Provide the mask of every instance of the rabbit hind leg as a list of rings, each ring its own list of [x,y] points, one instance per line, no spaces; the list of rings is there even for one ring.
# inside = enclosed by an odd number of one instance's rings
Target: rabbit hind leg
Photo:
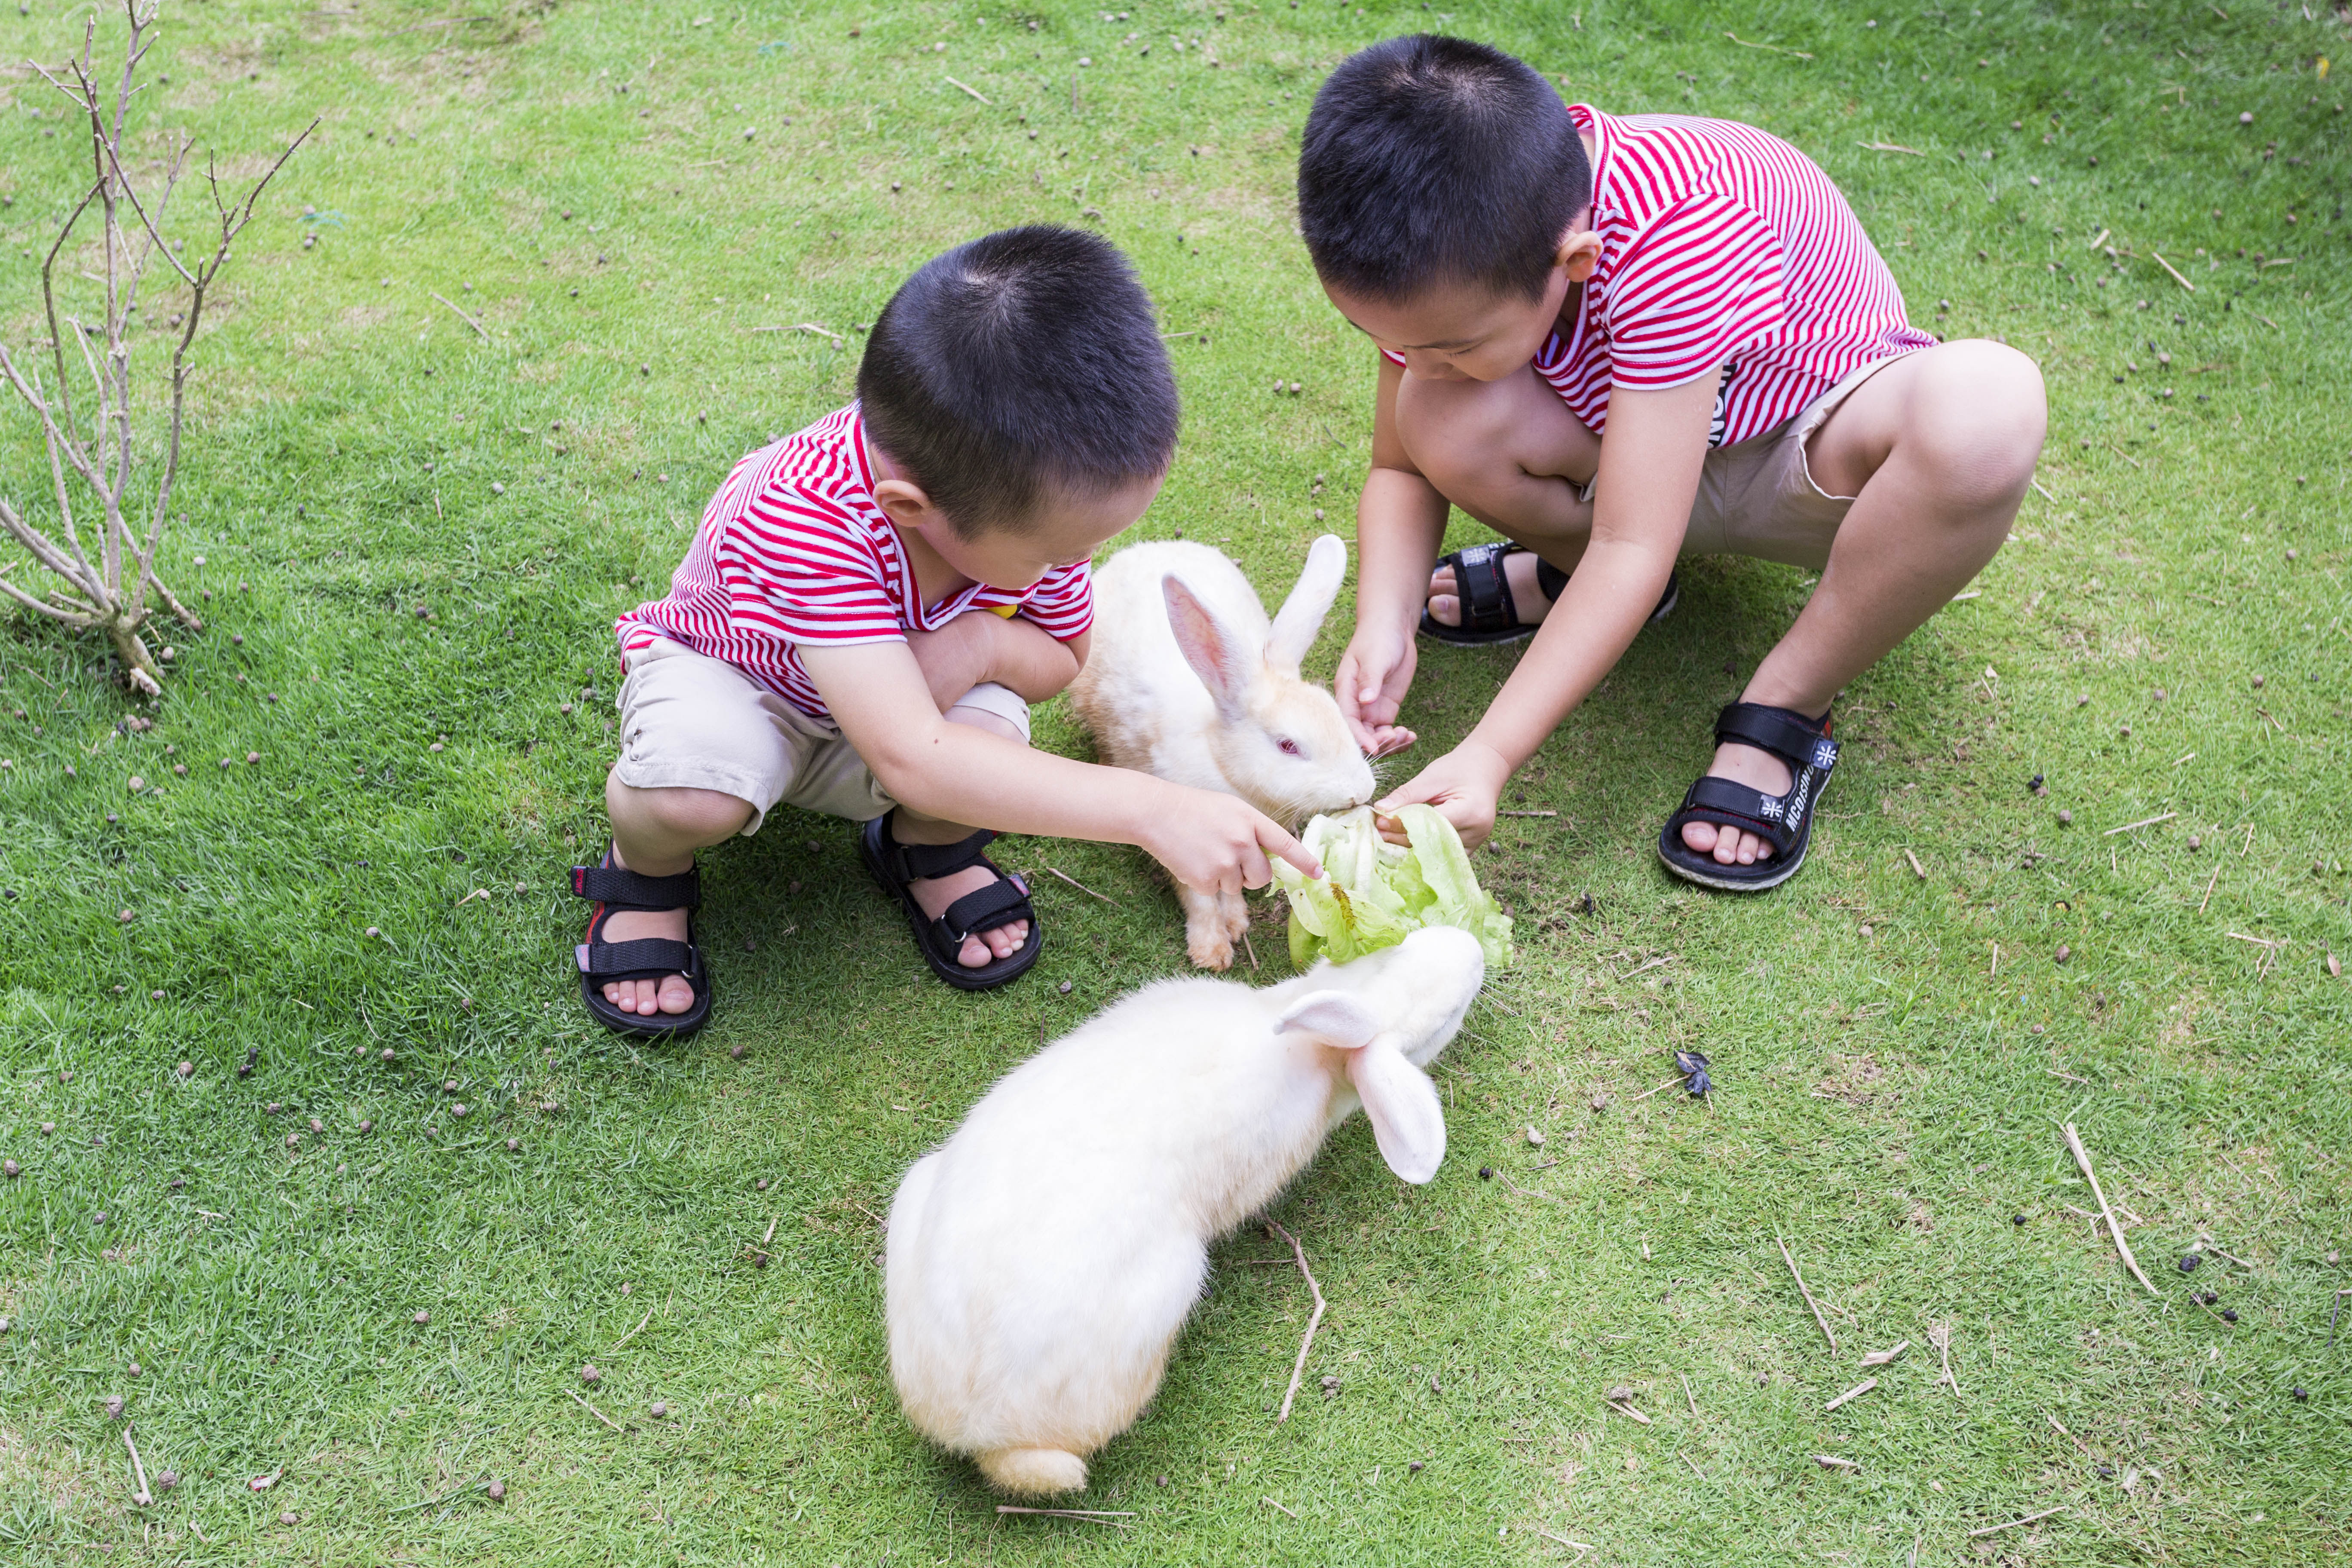
[[[1218,971],[1227,970],[1233,963],[1234,940],[1239,932],[1227,913],[1224,895],[1213,889],[1200,889],[1180,883],[1177,887],[1178,899],[1185,915],[1188,955],[1195,966]]]

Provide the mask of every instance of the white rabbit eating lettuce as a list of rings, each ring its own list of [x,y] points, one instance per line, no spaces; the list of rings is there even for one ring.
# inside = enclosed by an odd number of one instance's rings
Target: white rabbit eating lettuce
[[[1070,704],[1108,763],[1191,786],[1236,795],[1286,826],[1371,800],[1374,776],[1329,691],[1306,681],[1299,669],[1345,577],[1346,546],[1328,533],[1315,540],[1300,578],[1271,623],[1239,567],[1217,550],[1194,542],[1167,542],[1134,545],[1113,555],[1095,574],[1096,621],[1089,658],[1069,690]],[[1179,886],[1191,959],[1199,967],[1226,969],[1249,921],[1241,892]]]
[[[991,1484],[1020,1496],[1083,1489],[1088,1456],[1129,1426],[1157,1390],[1180,1327],[1203,1291],[1209,1242],[1271,1202],[1359,1105],[1367,1112],[1381,1155],[1401,1178],[1419,1184],[1433,1178],[1444,1155],[1445,1131],[1439,1095],[1423,1069],[1454,1037],[1485,978],[1480,943],[1466,931],[1439,925],[1344,966],[1328,964],[1263,991],[1205,976],[1162,981],[1134,994],[1043,1050],[994,1085],[942,1147],[917,1162],[901,1183],[887,1225],[886,1302],[892,1374],[909,1422],[941,1447],[973,1458]]]

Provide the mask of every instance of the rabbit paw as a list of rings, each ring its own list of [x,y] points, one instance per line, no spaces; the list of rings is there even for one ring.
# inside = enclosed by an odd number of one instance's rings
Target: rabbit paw
[[[1218,971],[1230,969],[1234,957],[1234,941],[1218,924],[1206,924],[1188,921],[1187,944],[1188,955],[1195,966]]]

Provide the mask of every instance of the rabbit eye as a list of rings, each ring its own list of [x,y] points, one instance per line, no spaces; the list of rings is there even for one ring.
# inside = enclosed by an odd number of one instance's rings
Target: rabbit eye
[[[1301,749],[1294,740],[1286,737],[1277,739],[1278,749],[1286,755],[1298,756],[1302,755]]]

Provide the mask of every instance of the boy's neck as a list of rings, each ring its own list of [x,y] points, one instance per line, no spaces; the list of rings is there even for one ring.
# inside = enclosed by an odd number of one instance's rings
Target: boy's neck
[[[899,542],[900,548],[915,583],[919,599],[925,609],[972,584],[972,581],[940,556],[920,530],[904,527],[886,510],[885,515]],[[867,469],[877,486],[888,479],[903,479],[905,476],[896,468],[886,452],[868,439],[861,420],[857,431]]]

